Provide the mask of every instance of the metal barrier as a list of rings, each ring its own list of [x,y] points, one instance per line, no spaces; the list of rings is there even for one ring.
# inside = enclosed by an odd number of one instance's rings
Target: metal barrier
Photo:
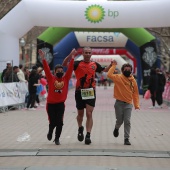
[[[0,112],[6,112],[15,108],[17,109],[21,109],[25,107],[25,96],[28,91],[28,84],[24,82],[15,82],[11,83],[0,83]]]

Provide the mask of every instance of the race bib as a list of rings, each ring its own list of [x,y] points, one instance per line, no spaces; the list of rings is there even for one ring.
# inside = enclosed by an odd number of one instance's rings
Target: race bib
[[[94,93],[94,89],[92,88],[89,88],[85,89],[81,89],[81,96],[83,100],[90,99],[94,99],[95,98]]]

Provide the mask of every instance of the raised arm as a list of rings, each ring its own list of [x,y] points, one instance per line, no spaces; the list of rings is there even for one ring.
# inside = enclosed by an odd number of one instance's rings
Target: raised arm
[[[117,63],[114,59],[111,64],[113,65],[111,67],[108,71],[107,75],[112,81],[114,78],[114,74],[113,74],[115,70]]]
[[[51,79],[52,75],[50,69],[50,68],[45,58],[45,52],[40,49],[39,48],[39,52],[38,50],[40,56],[42,60],[44,71],[47,79]]]
[[[69,55],[64,59],[62,65],[68,67],[69,61],[74,57],[75,59],[75,55],[77,52],[74,48]]]
[[[103,72],[109,72],[107,71],[111,68],[112,64],[112,61],[109,66],[108,64],[107,68],[106,66],[105,69],[104,68]]]

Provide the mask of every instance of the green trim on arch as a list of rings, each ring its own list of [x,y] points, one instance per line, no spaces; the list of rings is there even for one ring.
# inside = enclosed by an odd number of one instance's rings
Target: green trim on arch
[[[135,44],[139,47],[155,39],[156,38],[145,29],[143,28],[104,28],[106,29],[100,28],[72,28],[54,27],[50,27],[44,31],[38,38],[39,39],[49,43],[53,45],[54,45],[59,42],[62,38],[66,36],[68,33],[76,31],[87,32],[87,31],[92,32],[120,32],[124,34],[126,36]]]

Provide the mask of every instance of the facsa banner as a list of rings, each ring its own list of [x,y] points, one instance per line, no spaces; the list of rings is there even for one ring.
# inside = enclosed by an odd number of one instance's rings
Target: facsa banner
[[[110,47],[114,48],[119,47],[125,47],[128,39],[124,34],[117,32],[75,32],[75,35],[80,46],[82,47],[86,46],[95,47]]]
[[[23,83],[17,82],[19,83],[13,82],[15,83],[0,83],[0,107],[9,106],[11,106],[24,103],[25,101],[25,96],[28,91],[28,83],[22,82]]]

